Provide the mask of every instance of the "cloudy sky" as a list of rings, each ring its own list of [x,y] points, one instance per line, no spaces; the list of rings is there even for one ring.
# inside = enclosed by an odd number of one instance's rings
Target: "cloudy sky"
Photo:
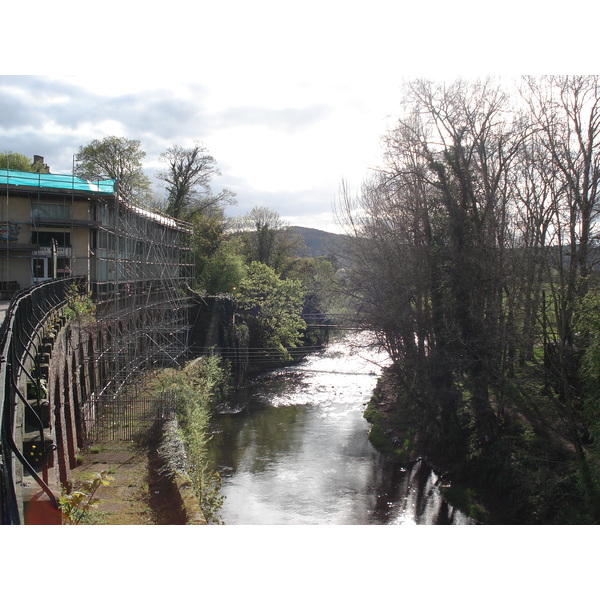
[[[145,171],[151,178],[160,166],[159,155],[170,146],[203,142],[216,160],[223,175],[213,181],[213,189],[229,188],[237,194],[237,205],[226,210],[229,216],[246,213],[255,205],[271,208],[291,224],[335,230],[332,207],[344,179],[354,190],[380,159],[380,137],[397,114],[403,80],[418,76],[441,79],[502,74],[596,72],[596,52],[586,52],[579,18],[576,31],[564,14],[556,16],[542,2],[504,2],[501,15],[472,1],[406,3],[399,0],[291,2],[223,0],[210,2],[174,0],[143,4],[124,0],[85,4],[61,0],[43,3],[31,0],[25,15],[17,5],[3,8],[3,22],[16,24],[3,32],[4,51],[0,60],[0,150],[42,155],[54,173],[71,173],[73,156],[81,145],[110,134],[140,140],[146,153]],[[573,68],[575,57],[582,68]]]

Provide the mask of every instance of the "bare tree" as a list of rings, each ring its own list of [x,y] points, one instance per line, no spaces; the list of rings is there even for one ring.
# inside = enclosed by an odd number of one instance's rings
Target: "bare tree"
[[[569,224],[564,233],[568,236],[562,241],[571,248],[571,270],[569,274],[569,294],[581,295],[585,293],[591,265],[589,256],[595,233],[596,221],[600,204],[600,76],[567,76],[563,77],[526,78],[527,91],[525,96],[538,129],[538,140],[550,157],[554,170],[554,176],[562,182],[562,196],[559,216]]]
[[[466,374],[477,428],[482,444],[496,435],[497,416],[491,406],[490,387],[501,376],[504,327],[506,320],[503,299],[506,288],[506,258],[509,191],[507,175],[524,135],[509,112],[508,97],[493,81],[464,82],[460,80],[447,87],[419,81],[410,86],[409,96],[425,123],[423,130],[432,133],[421,141],[422,153],[427,162],[429,180],[435,192],[436,209],[443,220],[438,220],[437,232],[439,280],[437,285],[444,285],[444,292],[440,299],[444,322],[452,328],[445,334],[456,338],[455,356],[460,358],[460,369]]]
[[[547,392],[565,425],[568,438],[575,448],[585,493],[596,523],[600,520],[600,496],[590,473],[590,467],[585,447],[585,439],[589,436],[583,413],[584,395],[579,375],[581,350],[576,335],[576,324],[579,307],[589,288],[592,269],[591,251],[595,245],[598,212],[600,205],[600,78],[596,76],[569,76],[563,77],[526,78],[524,96],[537,129],[536,141],[543,159],[537,162],[545,167],[545,175],[549,182],[551,220],[548,231],[553,238],[553,248],[546,265],[546,281],[549,298],[543,314],[549,325],[544,328],[545,365],[550,381]]]
[[[216,160],[209,154],[206,147],[197,142],[192,147],[186,148],[176,145],[171,147],[161,155],[161,160],[167,163],[167,168],[159,172],[157,177],[166,182],[167,200],[166,212],[176,218],[189,218],[195,214],[205,212],[213,208],[235,203],[235,195],[231,191],[224,189],[218,195],[213,195],[210,186],[212,179],[221,174],[217,166]]]
[[[508,276],[506,255],[510,191],[508,173],[524,135],[510,113],[506,94],[492,81],[465,82],[460,80],[448,87],[421,80],[408,84],[405,99],[406,114],[385,138],[386,162],[375,185],[364,186],[359,203],[360,210],[353,209],[354,224],[358,223],[354,268],[367,306],[372,307],[370,316],[384,336],[397,362],[407,367],[407,376],[418,372],[422,382],[429,378],[428,394],[439,399],[438,423],[446,425],[456,406],[455,388],[459,381],[467,385],[479,440],[483,446],[497,434],[498,416],[491,404],[490,389],[501,375],[507,317],[503,300]],[[435,390],[442,382],[448,393],[444,395]]]
[[[585,347],[586,332],[577,328],[581,304],[597,275],[593,261],[596,249],[600,190],[600,77],[525,78],[521,95],[512,97],[494,81],[458,81],[448,86],[418,79],[405,87],[404,114],[384,138],[385,152],[382,168],[366,181],[355,198],[343,187],[337,210],[349,236],[348,290],[366,322],[376,330],[393,360],[403,392],[398,396],[420,416],[419,429],[426,437],[438,430],[440,440],[455,439],[471,457],[484,457],[512,472],[512,451],[525,441],[515,444],[503,435],[514,414],[530,410],[549,428],[556,427],[578,459],[566,468],[573,485],[581,484],[589,503],[586,517],[600,523],[600,503],[590,458],[590,420],[585,411],[586,399],[581,383],[580,357]],[[563,474],[546,467],[556,489],[566,480]]]
[[[242,239],[248,261],[256,261],[261,262],[271,267],[280,275],[285,275],[286,269],[291,261],[297,257],[297,251],[302,243],[301,236],[292,232],[288,224],[284,222],[276,211],[263,207],[256,206],[245,215],[230,220],[230,228],[236,235]]]

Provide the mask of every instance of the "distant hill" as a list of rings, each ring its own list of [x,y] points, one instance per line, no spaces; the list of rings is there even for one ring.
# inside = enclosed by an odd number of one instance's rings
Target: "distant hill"
[[[288,228],[302,237],[306,246],[306,251],[302,254],[305,256],[316,257],[332,255],[337,255],[347,236],[333,233],[311,228],[295,226]]]

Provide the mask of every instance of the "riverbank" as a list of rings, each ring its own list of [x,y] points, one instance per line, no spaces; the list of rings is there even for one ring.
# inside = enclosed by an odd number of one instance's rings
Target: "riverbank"
[[[445,483],[440,489],[447,502],[478,523],[483,524],[491,524],[506,513],[506,507],[483,492],[475,492],[474,482],[464,478],[461,466],[453,462],[448,455],[432,449],[426,438],[421,432],[411,407],[399,401],[399,385],[392,370],[387,368],[381,374],[364,414],[365,419],[372,425],[368,438],[376,449],[396,462],[411,465],[418,461],[423,460],[428,463]]]
[[[443,487],[443,495],[447,501],[481,524],[588,524],[582,517],[583,501],[578,487],[574,451],[559,434],[554,426],[522,406],[520,410],[504,411],[501,429],[495,439],[480,447],[473,446],[473,439],[465,438],[461,445],[455,442],[452,448],[440,435],[439,430],[432,433],[423,432],[416,415],[417,407],[411,405],[400,393],[401,386],[391,369],[383,371],[364,413],[371,426],[369,439],[378,450],[399,463],[410,463],[420,459],[425,460],[449,485]]]

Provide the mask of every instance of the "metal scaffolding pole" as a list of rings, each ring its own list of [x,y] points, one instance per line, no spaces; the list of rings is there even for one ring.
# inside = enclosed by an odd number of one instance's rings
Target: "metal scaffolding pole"
[[[187,224],[168,217],[147,211],[113,198],[102,198],[97,205],[99,227],[95,238],[97,247],[93,249],[94,296],[96,302],[99,337],[102,347],[97,359],[102,362],[105,375],[103,388],[98,393],[97,400],[122,394],[138,383],[145,372],[157,368],[179,365],[187,356],[187,342],[191,325],[190,312],[192,304],[189,291],[193,275],[193,264],[190,258],[189,237],[191,232]]]

